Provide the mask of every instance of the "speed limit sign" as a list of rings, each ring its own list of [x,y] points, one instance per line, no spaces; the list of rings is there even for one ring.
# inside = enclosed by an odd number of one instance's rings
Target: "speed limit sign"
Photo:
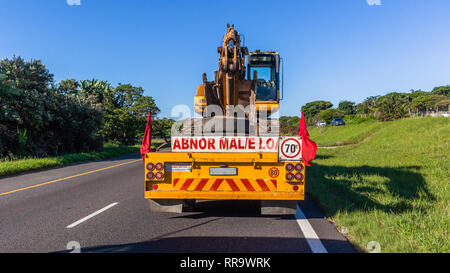
[[[299,137],[282,137],[281,139],[280,137],[279,156],[280,160],[287,161],[300,161],[301,159],[301,138]]]

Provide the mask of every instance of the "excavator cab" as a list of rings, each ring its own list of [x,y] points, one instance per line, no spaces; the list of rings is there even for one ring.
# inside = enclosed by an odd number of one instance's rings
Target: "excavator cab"
[[[282,98],[282,83],[280,79],[282,75],[280,68],[282,60],[278,52],[261,52],[257,50],[254,52],[249,52],[247,58],[246,79],[253,82],[256,73],[256,85],[255,87],[256,99],[255,103],[256,111],[267,109],[268,112],[273,113],[277,112],[279,109],[279,103]],[[200,85],[197,91],[197,95],[195,98],[195,111],[201,115],[206,106],[205,91],[205,85]]]
[[[279,107],[281,85],[280,80],[280,57],[278,53],[274,52],[260,52],[258,49],[254,52],[250,52],[247,58],[247,80],[253,80],[256,75],[256,101],[255,103],[257,112],[263,108],[272,113],[278,111]]]

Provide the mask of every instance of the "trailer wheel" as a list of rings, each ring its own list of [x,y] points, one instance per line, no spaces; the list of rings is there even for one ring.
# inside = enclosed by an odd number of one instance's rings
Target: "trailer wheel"
[[[195,207],[196,201],[195,199],[184,199],[183,202],[183,212],[187,212],[194,211]]]

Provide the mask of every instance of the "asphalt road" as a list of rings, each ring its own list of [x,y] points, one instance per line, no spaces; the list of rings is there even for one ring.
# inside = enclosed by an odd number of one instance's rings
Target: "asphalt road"
[[[235,253],[257,253],[352,252],[356,251],[336,229],[333,224],[327,221],[310,200],[299,202],[299,211],[296,216],[260,216],[257,201],[203,201],[198,203],[194,211],[182,214],[156,213],[149,212],[147,202],[143,197],[143,187],[144,167],[138,154],[114,159],[73,165],[47,170],[0,178],[0,252],[62,252],[66,251],[97,252],[135,252],[178,253],[183,252],[214,253],[218,252]]]

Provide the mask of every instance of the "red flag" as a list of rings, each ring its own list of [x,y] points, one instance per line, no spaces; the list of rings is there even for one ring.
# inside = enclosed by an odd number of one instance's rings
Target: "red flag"
[[[142,144],[140,150],[141,156],[145,164],[145,154],[148,153],[156,151],[152,149],[150,149],[151,144],[152,128],[152,121],[151,114],[149,111],[148,119],[145,131],[143,138]]]
[[[302,111],[299,127],[299,134],[302,138],[302,160],[306,165],[307,166],[311,166],[310,162],[314,159],[316,155],[317,147],[316,143],[309,139],[309,134],[306,127],[306,124],[303,112]]]

